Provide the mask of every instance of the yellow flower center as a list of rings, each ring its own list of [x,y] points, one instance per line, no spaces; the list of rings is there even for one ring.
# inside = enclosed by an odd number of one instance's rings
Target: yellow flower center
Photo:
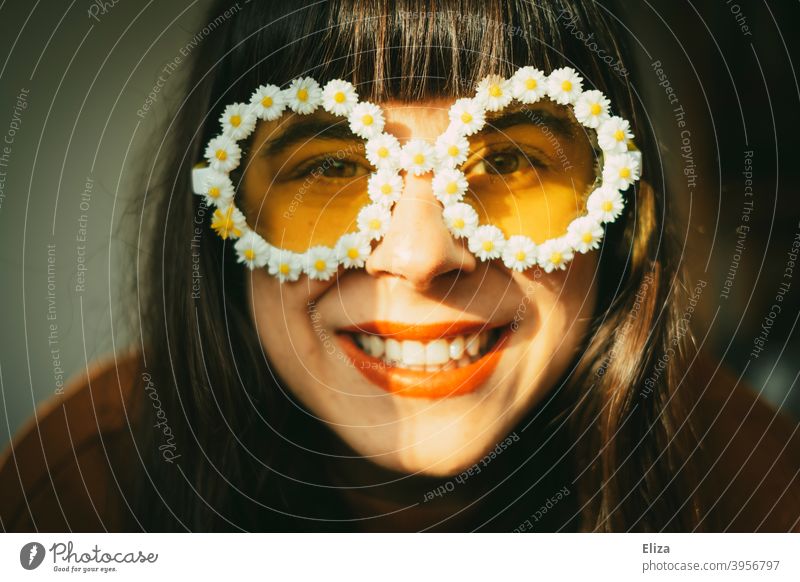
[[[342,103],[345,101],[346,97],[344,93],[340,91],[334,94],[334,100],[338,103]]]
[[[290,270],[290,266],[286,263],[282,263],[279,265],[279,269],[278,269],[281,274],[285,275],[289,274]]]
[[[451,182],[449,183],[448,183],[445,189],[447,194],[454,194],[457,192],[458,188],[457,184],[455,182]]]
[[[501,88],[498,84],[494,84],[490,86],[489,91],[489,95],[496,98],[502,96],[503,93]]]
[[[232,233],[235,236],[241,236],[241,231],[236,226],[232,218],[233,207],[229,207],[224,213],[218,209],[215,211],[211,226],[218,234],[224,240],[228,238]]]
[[[460,218],[456,218],[453,222],[453,226],[454,228],[459,230],[463,228],[464,228],[465,224],[464,220]]]
[[[389,153],[389,152],[388,148],[382,146],[378,149],[377,153],[379,157],[384,158],[388,157]]]
[[[592,115],[596,116],[600,114],[602,110],[602,107],[597,103],[593,103],[590,108],[590,111]]]
[[[373,116],[368,114],[362,117],[362,121],[363,125],[367,126],[371,126],[373,124],[374,120]]]
[[[625,179],[629,178],[631,174],[631,172],[629,168],[628,167],[624,167],[620,169],[619,173],[619,177]]]
[[[239,126],[241,122],[241,118],[240,115],[236,114],[231,116],[229,120],[231,125],[235,127]]]
[[[461,114],[460,118],[463,123],[469,123],[473,120],[473,116],[469,113],[465,112]]]
[[[624,140],[625,136],[625,134],[623,130],[619,129],[614,132],[613,136],[616,141],[620,141]]]
[[[560,264],[562,260],[563,256],[561,252],[556,251],[552,253],[550,257],[550,261],[554,264]]]
[[[320,271],[324,271],[326,267],[326,263],[325,261],[321,259],[317,259],[314,264],[314,266],[315,270]]]
[[[561,85],[561,87],[563,91],[567,92],[571,91],[573,86],[571,81],[567,80],[564,80]]]
[[[534,78],[530,78],[526,80],[525,85],[527,90],[532,90],[536,89],[538,84],[536,79]]]
[[[219,197],[221,193],[220,189],[217,187],[213,187],[213,186],[209,188],[208,193],[209,197],[213,198],[215,199]]]
[[[489,240],[483,242],[481,246],[482,246],[483,250],[489,252],[493,250],[494,249],[494,245],[493,241]]]
[[[370,220],[368,225],[371,230],[378,230],[380,229],[382,224],[380,220],[375,218]]]
[[[452,145],[448,148],[447,152],[449,156],[454,157],[458,155],[459,153],[459,149],[456,145]]]
[[[252,249],[246,249],[243,254],[247,260],[251,261],[255,259],[255,251]]]
[[[391,194],[393,190],[392,186],[389,184],[383,184],[380,189],[382,194],[387,195]]]
[[[307,101],[308,97],[308,91],[305,89],[299,89],[296,94],[299,101],[303,102]]]
[[[351,259],[357,259],[359,256],[359,252],[357,248],[349,248],[347,252],[347,256]]]
[[[518,251],[516,254],[516,259],[519,261],[523,261],[526,259],[526,255],[524,251]]]
[[[412,160],[415,165],[423,165],[425,162],[425,157],[423,154],[419,153],[414,155],[413,160]]]
[[[589,232],[585,232],[582,237],[582,241],[587,244],[592,242],[593,238],[592,234]]]
[[[602,207],[603,211],[608,212],[612,210],[613,208],[613,203],[610,201],[605,201],[602,205]]]
[[[273,101],[272,97],[268,96],[264,96],[261,101],[262,106],[266,108],[268,108],[272,106],[273,105]]]
[[[223,149],[217,149],[215,153],[215,157],[219,160],[221,161],[225,161],[228,157],[227,152]]]

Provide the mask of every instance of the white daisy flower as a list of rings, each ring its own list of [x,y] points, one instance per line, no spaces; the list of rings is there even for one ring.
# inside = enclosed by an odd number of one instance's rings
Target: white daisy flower
[[[614,116],[601,123],[597,131],[598,144],[606,154],[615,153],[625,153],[628,149],[628,141],[634,138],[630,129],[630,125],[628,121],[617,116]]]
[[[457,100],[449,110],[450,125],[450,129],[462,135],[468,136],[475,133],[481,129],[485,123],[485,112],[483,106],[479,100],[468,98],[463,98]]]
[[[208,169],[204,174],[202,182],[200,195],[203,195],[208,206],[226,207],[231,204],[235,193],[234,187],[230,179],[227,174]]]
[[[468,238],[468,247],[470,251],[481,260],[485,261],[499,258],[502,254],[506,243],[505,238],[502,232],[498,227],[491,225],[484,225],[476,228],[472,235]]]
[[[625,152],[627,153],[610,155],[605,158],[603,169],[603,185],[617,190],[624,191],[628,189],[631,184],[639,179],[640,175],[640,155],[634,155],[640,152]]]
[[[545,95],[547,91],[547,78],[543,72],[531,66],[527,66],[519,69],[511,79],[513,97],[523,103],[530,104],[535,103]]]
[[[281,282],[298,280],[302,272],[303,263],[303,259],[302,255],[283,249],[273,249],[268,260],[268,270],[269,274],[277,277]]]
[[[322,96],[322,91],[318,83],[313,78],[307,77],[294,79],[284,93],[289,107],[298,114],[306,115],[314,112],[320,104]]]
[[[234,140],[239,140],[249,135],[255,127],[257,118],[250,105],[241,103],[234,103],[226,107],[219,120],[222,126],[223,132]]]
[[[469,205],[465,203],[457,203],[444,208],[443,217],[446,225],[455,238],[468,238],[472,236],[478,224],[478,216],[475,210]]]
[[[583,253],[593,250],[598,248],[604,233],[601,223],[593,215],[578,218],[572,221],[568,227],[568,234],[571,239],[571,244],[574,250]]]
[[[552,71],[548,77],[547,88],[548,95],[557,103],[565,105],[574,103],[581,93],[583,80],[574,69],[567,67],[563,67]]]
[[[352,84],[346,81],[336,79],[329,82],[322,91],[322,107],[328,112],[340,116],[348,116],[358,101],[358,96]]]
[[[547,240],[538,247],[538,254],[537,261],[547,273],[557,270],[564,270],[568,262],[573,258],[574,254],[569,242],[561,238]]]
[[[462,171],[456,169],[448,168],[436,173],[432,181],[432,189],[434,194],[437,198],[445,207],[461,200],[468,187],[468,183],[466,177]]]
[[[602,187],[595,190],[589,197],[587,203],[589,214],[597,220],[605,223],[613,221],[620,215],[624,207],[624,201],[619,191],[606,187]]]
[[[280,88],[274,85],[261,85],[252,95],[250,101],[254,112],[259,119],[269,121],[273,121],[282,115],[287,103],[285,95]]]
[[[373,202],[385,205],[390,206],[399,200],[403,187],[403,180],[401,176],[394,171],[384,170],[380,170],[371,176],[368,182],[368,195]]]
[[[609,110],[610,102],[599,90],[592,90],[582,93],[577,100],[574,107],[574,113],[577,120],[586,127],[596,129],[603,122],[609,118]]]
[[[304,270],[310,279],[326,281],[330,279],[338,270],[338,263],[332,249],[325,246],[313,246],[305,254],[305,261]]]
[[[371,240],[376,240],[382,238],[388,228],[391,217],[391,213],[386,205],[376,203],[365,206],[359,213],[357,219],[357,223],[360,231],[366,235]]]
[[[480,82],[477,88],[477,94],[478,98],[483,104],[485,109],[489,111],[498,111],[506,107],[510,102],[513,97],[512,90],[512,85],[510,81],[496,75],[491,75]]]
[[[410,139],[401,150],[401,166],[409,172],[415,175],[421,175],[432,170],[435,162],[435,155],[432,146],[426,141],[422,139]]]
[[[364,266],[367,259],[371,252],[371,247],[369,238],[360,233],[350,233],[342,236],[337,243],[335,254],[336,260],[346,268],[360,268]]]
[[[211,228],[224,240],[229,238],[235,239],[241,236],[243,232],[247,229],[245,216],[232,204],[225,207],[216,209],[212,217]]]
[[[258,267],[262,267],[266,265],[270,256],[270,248],[263,238],[255,232],[248,229],[234,245],[238,255],[238,262],[245,264],[252,270]]]
[[[365,139],[372,139],[383,132],[385,121],[383,113],[380,107],[372,103],[366,102],[361,102],[356,105],[351,112],[349,118],[349,125],[354,134]]]
[[[365,147],[367,160],[375,167],[379,169],[393,169],[399,165],[401,149],[399,142],[393,135],[382,133],[374,137],[367,142]]]
[[[457,132],[451,131],[446,131],[437,138],[434,148],[437,162],[448,167],[455,167],[464,163],[468,157],[469,149],[469,142],[465,136]]]
[[[205,151],[205,156],[208,161],[211,168],[218,172],[227,173],[236,168],[239,164],[241,157],[241,150],[234,140],[228,136],[224,135],[220,135],[210,140]]]
[[[526,236],[519,235],[515,235],[510,237],[505,246],[502,257],[504,265],[508,268],[517,271],[523,271],[531,267],[536,264],[538,249],[534,242]]]

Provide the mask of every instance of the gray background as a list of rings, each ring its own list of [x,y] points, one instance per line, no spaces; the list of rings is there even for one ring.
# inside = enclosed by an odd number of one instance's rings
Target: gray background
[[[30,90],[19,129],[14,136],[7,173],[0,215],[0,295],[3,311],[0,326],[0,447],[34,413],[34,405],[56,394],[60,363],[65,379],[86,369],[88,364],[136,342],[136,301],[132,295],[139,217],[131,204],[142,188],[142,152],[159,146],[158,128],[167,117],[179,92],[183,67],[169,75],[152,108],[142,118],[137,115],[167,62],[171,61],[204,24],[205,3],[120,1],[95,20],[87,14],[92,2],[5,2],[0,10],[0,88],[0,141],[8,133],[20,89]],[[55,268],[53,304],[48,298],[48,245],[54,245]],[[77,291],[80,244],[85,244],[85,290]],[[88,177],[94,181],[87,209],[80,206]],[[86,243],[76,240],[83,225],[86,232]],[[78,223],[83,213],[88,217],[84,225]],[[58,326],[53,335],[50,324]]]

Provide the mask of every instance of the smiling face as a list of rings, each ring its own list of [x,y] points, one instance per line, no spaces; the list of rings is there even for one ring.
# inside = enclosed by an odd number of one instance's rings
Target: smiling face
[[[475,463],[551,390],[578,353],[594,310],[596,253],[577,254],[565,271],[511,271],[498,260],[478,262],[463,240],[454,238],[444,223],[430,174],[402,174],[402,190],[386,234],[373,248],[364,269],[340,270],[328,282],[304,278],[292,283],[281,283],[261,268],[247,274],[252,315],[271,366],[310,413],[333,429],[355,452],[385,467],[404,472],[451,475]],[[260,123],[254,136],[242,184],[242,206],[250,224],[271,243],[297,251],[319,244],[332,244],[354,222],[360,208],[367,204],[366,182],[371,169],[361,141],[341,129],[316,131],[337,126],[326,113]],[[594,179],[594,155],[589,140],[565,108],[544,101],[523,111],[505,111],[490,118],[485,130],[470,138],[470,153],[462,168],[469,181],[468,200],[482,219],[503,229],[507,235],[524,234],[536,242],[560,235],[584,207],[587,192]],[[386,130],[402,142],[411,139],[434,140],[447,129],[449,100],[413,104],[385,103]]]

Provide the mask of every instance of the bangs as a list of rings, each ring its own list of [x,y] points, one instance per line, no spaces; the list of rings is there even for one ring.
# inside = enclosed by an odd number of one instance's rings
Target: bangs
[[[243,6],[228,28],[227,46],[234,48],[219,59],[220,77],[229,84],[214,93],[229,101],[232,96],[241,100],[260,84],[271,83],[282,87],[296,77],[311,76],[321,83],[338,78],[352,82],[361,96],[377,102],[393,99],[403,101],[429,98],[466,96],[471,93],[479,81],[490,73],[508,77],[520,66],[533,65],[547,72],[562,66],[573,66],[589,83],[612,97],[614,80],[606,63],[599,60],[579,38],[591,33],[599,46],[605,43],[605,53],[619,55],[613,34],[596,26],[602,19],[594,3],[582,7],[569,2],[542,2],[498,0],[465,1],[373,0],[332,0],[300,3],[252,2]]]

